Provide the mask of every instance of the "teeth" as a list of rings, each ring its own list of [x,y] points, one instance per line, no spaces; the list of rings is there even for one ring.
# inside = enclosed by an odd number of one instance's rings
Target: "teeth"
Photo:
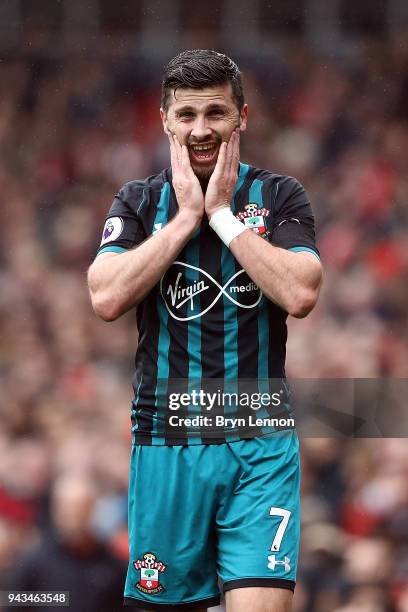
[[[193,148],[194,151],[206,151],[214,148],[215,145],[211,144],[209,145],[194,145]]]

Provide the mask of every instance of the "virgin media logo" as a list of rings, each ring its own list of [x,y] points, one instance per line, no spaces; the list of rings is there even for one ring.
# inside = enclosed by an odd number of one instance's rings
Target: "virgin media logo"
[[[223,299],[241,308],[251,309],[257,307],[263,296],[261,290],[248,276],[245,270],[241,269],[233,275],[222,285],[207,272],[201,268],[176,260],[160,281],[160,292],[169,313],[174,319],[181,321],[188,321],[202,316],[218,305],[223,306],[219,302]]]

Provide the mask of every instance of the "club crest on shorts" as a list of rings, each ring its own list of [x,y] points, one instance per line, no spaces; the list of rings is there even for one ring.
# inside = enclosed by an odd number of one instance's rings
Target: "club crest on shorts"
[[[246,227],[253,230],[256,233],[262,236],[266,237],[267,231],[265,224],[265,219],[269,214],[270,211],[264,208],[259,208],[257,203],[249,203],[244,207],[246,210],[241,212],[236,215],[236,218],[243,222]]]
[[[140,577],[139,582],[135,585],[138,590],[146,594],[155,595],[165,590],[159,581],[160,573],[164,572],[167,566],[160,561],[157,561],[156,555],[150,552],[148,552],[143,555],[143,560],[139,560],[132,562],[136,570],[140,570]]]

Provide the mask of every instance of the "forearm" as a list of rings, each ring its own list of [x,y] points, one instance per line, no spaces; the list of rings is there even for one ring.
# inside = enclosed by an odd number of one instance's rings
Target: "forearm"
[[[321,264],[311,253],[296,253],[271,245],[249,230],[242,233],[231,241],[230,248],[235,257],[251,278],[260,288],[266,297],[294,316],[299,318],[307,315],[313,308],[317,300],[321,282]]]
[[[138,304],[159,280],[191,237],[200,222],[196,217],[188,213],[181,212],[162,229],[134,249],[108,257],[108,254],[98,256],[88,271],[88,283],[93,307],[95,312],[106,321],[113,321],[132,307]]]

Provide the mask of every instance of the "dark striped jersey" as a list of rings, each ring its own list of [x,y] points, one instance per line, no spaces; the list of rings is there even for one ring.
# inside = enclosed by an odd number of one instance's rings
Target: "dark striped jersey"
[[[171,426],[164,413],[170,390],[191,392],[191,386],[200,387],[200,381],[225,381],[234,387],[242,380],[263,381],[270,379],[284,380],[287,331],[286,321],[287,313],[265,297],[214,231],[210,228],[206,216],[198,229],[157,284],[137,307],[136,315],[139,334],[133,383],[132,418],[134,441],[141,444],[169,444],[214,443],[228,440],[227,434],[207,437],[208,430],[203,425],[198,436],[188,436],[188,426]],[[241,163],[231,209],[237,218],[264,239],[279,247],[296,251],[310,251],[319,257],[315,242],[314,221],[310,203],[302,185],[294,178],[276,174]],[[172,185],[171,169],[141,181],[132,181],[123,186],[115,198],[107,217],[98,254],[109,251],[118,253],[134,248],[164,227],[178,213],[178,205]],[[185,402],[179,407],[178,415],[196,413],[191,405]]]

